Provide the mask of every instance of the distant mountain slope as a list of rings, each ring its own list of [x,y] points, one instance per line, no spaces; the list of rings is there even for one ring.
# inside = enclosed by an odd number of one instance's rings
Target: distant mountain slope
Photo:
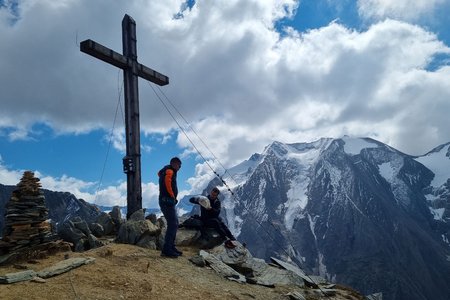
[[[257,257],[267,258],[276,254],[285,255],[287,251],[303,268],[332,280],[346,283],[368,294],[383,291],[385,299],[448,299],[450,288],[448,281],[450,277],[449,210],[450,144],[441,145],[422,157],[413,157],[373,139],[345,137],[341,139],[321,139],[312,143],[285,144],[275,141],[262,152],[230,170],[232,177],[224,178],[231,186],[237,197],[232,199],[226,192],[227,221],[232,229]]]
[[[81,199],[77,199],[73,194],[66,192],[56,192],[43,189],[47,207],[49,208],[49,217],[53,223],[60,223],[75,216],[79,216],[84,219],[91,222],[96,220],[101,211],[95,206]],[[5,204],[9,201],[11,194],[16,188],[15,186],[8,186],[0,184],[0,236],[2,235],[4,223]]]

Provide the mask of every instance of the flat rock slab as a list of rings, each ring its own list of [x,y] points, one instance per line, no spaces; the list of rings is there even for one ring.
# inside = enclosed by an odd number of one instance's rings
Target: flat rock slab
[[[297,300],[306,300],[306,299],[303,294],[302,294],[299,292],[293,291],[295,292],[291,292],[285,295],[288,297],[290,298],[288,299]]]
[[[77,258],[70,258],[66,260],[61,261],[54,265],[45,269],[44,269],[37,273],[37,276],[41,278],[47,278],[61,274],[83,265],[85,265],[91,263],[95,261],[95,258],[89,257],[85,258],[79,257],[75,257]]]
[[[23,271],[14,273],[9,273],[2,276],[0,276],[0,283],[5,284],[13,283],[17,282],[26,281],[30,280],[37,276],[36,272],[32,270],[25,270],[27,271]]]
[[[246,283],[246,278],[241,274],[236,271],[232,268],[224,263],[214,255],[202,250],[201,250],[199,254],[199,255],[205,259],[205,260],[210,266],[213,269],[218,273],[224,277],[228,279],[242,283]]]
[[[304,287],[304,283],[301,277],[289,270],[279,268],[268,265],[264,270],[257,272],[256,276],[254,277],[255,283],[261,285],[271,287],[278,285],[295,285],[300,287]]]
[[[319,287],[318,286],[318,282],[305,274],[303,270],[302,270],[298,267],[289,263],[282,261],[273,257],[270,257],[271,260],[278,265],[283,268],[290,271],[294,272],[294,273],[302,278],[307,286],[311,286],[315,288]]]
[[[6,284],[11,283],[33,280],[35,278],[47,278],[61,274],[69,271],[80,266],[94,262],[96,258],[88,257],[86,258],[78,257],[76,258],[72,258],[65,260],[59,262],[54,265],[44,269],[39,272],[32,270],[28,270],[14,273],[10,273],[0,276],[0,283]]]

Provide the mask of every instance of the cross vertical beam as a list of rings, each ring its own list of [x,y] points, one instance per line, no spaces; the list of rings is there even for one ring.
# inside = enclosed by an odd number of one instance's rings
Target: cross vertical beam
[[[122,21],[122,35],[123,55],[116,52],[91,40],[86,40],[80,43],[80,51],[95,57],[122,69],[124,73],[125,110],[126,150],[126,155],[123,160],[123,165],[124,171],[127,175],[127,219],[136,211],[142,208],[141,166],[140,141],[139,103],[138,84],[138,76],[160,85],[166,85],[170,82],[168,77],[153,70],[137,62],[137,52],[136,23],[130,16],[125,15]]]
[[[122,35],[123,55],[131,61],[131,68],[124,69],[124,83],[125,103],[126,157],[134,166],[134,172],[127,172],[127,218],[134,212],[142,208],[141,168],[140,139],[139,106],[137,63],[136,34],[136,22],[126,14],[122,21]]]

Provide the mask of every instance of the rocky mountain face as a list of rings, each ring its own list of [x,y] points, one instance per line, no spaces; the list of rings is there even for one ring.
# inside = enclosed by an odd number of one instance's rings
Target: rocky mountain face
[[[93,222],[97,219],[101,212],[97,207],[81,199],[77,199],[73,194],[66,192],[57,192],[43,189],[46,206],[49,210],[48,214],[53,224],[57,224],[76,216],[80,217],[88,222]],[[0,235],[2,234],[4,226],[4,219],[5,205],[9,200],[13,191],[17,188],[14,186],[8,186],[0,184]]]
[[[366,294],[383,292],[383,299],[409,300],[448,299],[450,292],[450,209],[450,143],[438,147],[421,157],[413,157],[372,139],[365,138],[361,139],[345,137],[341,139],[322,139],[312,143],[286,144],[275,142],[265,148],[264,153],[253,155],[250,159],[231,169],[224,179],[231,188],[234,194],[224,192],[224,205],[229,226],[241,242],[246,242],[254,256],[267,259],[271,256],[289,257],[307,272],[322,276],[328,280],[347,284]]]

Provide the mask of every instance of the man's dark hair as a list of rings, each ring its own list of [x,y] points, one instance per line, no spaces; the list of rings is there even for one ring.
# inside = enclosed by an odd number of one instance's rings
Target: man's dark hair
[[[181,160],[177,157],[173,157],[170,161],[170,164],[174,163],[178,163],[181,164]]]

